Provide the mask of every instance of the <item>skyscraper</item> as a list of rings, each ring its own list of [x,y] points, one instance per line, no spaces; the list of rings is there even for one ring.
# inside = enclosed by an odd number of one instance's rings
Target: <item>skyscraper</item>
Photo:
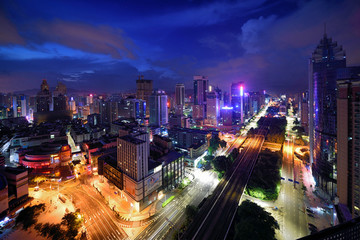
[[[167,96],[163,90],[155,90],[152,95],[151,95],[149,100],[150,104],[149,103],[150,113],[150,125],[155,126],[159,126],[166,125],[168,122],[168,115],[167,100]]]
[[[36,97],[36,104],[37,112],[47,112],[50,110],[51,96],[48,83],[47,82],[45,78],[42,82],[41,86],[41,90],[38,93]]]
[[[313,174],[318,186],[333,197],[336,193],[336,140],[336,91],[337,69],[346,67],[346,60],[344,50],[334,42],[325,33],[323,37],[313,53],[309,63],[309,94],[310,98],[309,117],[310,162],[312,163]]]
[[[244,113],[243,104],[244,106],[244,95],[243,82],[235,82],[237,83],[232,83],[231,88],[231,104],[233,108],[233,112],[235,119],[239,119],[241,123],[243,123]]]
[[[208,91],[208,78],[204,76],[194,76],[194,105],[201,105],[206,104],[206,95]]]
[[[339,69],[342,70],[348,70],[349,73],[355,73],[353,74],[340,74],[340,78],[337,82],[337,122],[342,123],[337,125],[337,187],[337,194],[339,198],[339,203],[347,206],[353,218],[360,216],[360,133],[360,67],[356,68]]]
[[[175,105],[180,105],[184,106],[185,102],[185,88],[184,84],[176,84],[175,93]]]
[[[23,96],[21,96],[21,116],[24,117],[27,115],[27,105],[26,98],[23,94]]]
[[[220,115],[220,103],[218,94],[214,91],[207,93],[207,120],[208,124],[215,126],[217,126]]]
[[[141,100],[132,98],[128,98],[126,99],[122,99],[118,104],[118,113],[119,117],[133,118],[137,119],[141,119],[145,118],[146,109],[146,105],[144,100]]]
[[[147,80],[143,79],[143,76],[139,77],[138,81],[137,79],[136,82],[136,98],[138,99],[145,100],[147,106],[148,104],[149,106],[149,98],[152,93],[153,89],[153,81],[151,80]],[[147,107],[146,110],[146,115],[149,115],[149,107]]]
[[[149,141],[144,140],[133,136],[128,135],[119,137],[117,142],[118,148],[117,153],[118,164],[117,162],[118,167],[122,170],[122,172],[134,180],[139,181],[146,177],[148,173],[149,144]],[[146,137],[148,138],[148,134],[145,132]]]

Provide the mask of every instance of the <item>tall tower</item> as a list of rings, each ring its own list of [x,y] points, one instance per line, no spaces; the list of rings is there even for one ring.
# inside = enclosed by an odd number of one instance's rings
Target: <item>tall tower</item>
[[[312,166],[312,171],[318,186],[333,197],[336,193],[337,172],[336,167],[336,137],[337,133],[336,126],[336,83],[337,77],[336,73],[337,69],[346,67],[346,62],[345,51],[330,38],[325,33],[319,44],[316,48],[311,57],[309,63],[309,104],[309,129],[310,151],[310,159]]]
[[[153,89],[153,80],[146,80],[142,77],[144,76],[139,76],[139,78],[140,79],[136,80],[136,98],[139,99],[144,100],[146,101],[146,105],[149,105],[149,98],[152,93]],[[147,106],[146,110],[146,114],[148,117],[149,113],[149,109]]]
[[[338,124],[337,129],[337,194],[339,198],[339,203],[347,206],[353,218],[360,216],[360,153],[359,149],[360,143],[360,114],[360,67],[349,67],[338,71],[337,92],[337,120]]]
[[[41,90],[38,93],[36,97],[36,104],[37,112],[48,112],[50,109],[51,99],[51,95],[47,81],[44,79],[42,82],[41,86]]]
[[[206,94],[208,91],[208,78],[204,76],[194,76],[194,105],[201,105],[206,104]]]
[[[218,93],[214,91],[207,93],[207,120],[210,125],[217,126],[219,118],[220,118],[220,103]]]
[[[149,100],[150,104],[150,125],[156,126],[160,126],[164,125],[168,123],[168,115],[167,100],[167,96],[163,90],[155,90],[152,95],[151,95]]]
[[[176,105],[180,105],[184,106],[185,102],[185,88],[184,84],[176,84],[175,93],[175,103]]]
[[[233,112],[235,119],[240,119],[241,123],[243,123],[244,119],[244,97],[244,93],[243,82],[235,82],[237,83],[232,83],[231,88],[231,104],[233,108]]]

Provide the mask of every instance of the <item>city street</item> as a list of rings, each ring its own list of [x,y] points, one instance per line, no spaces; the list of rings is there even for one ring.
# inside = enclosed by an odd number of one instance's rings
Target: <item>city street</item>
[[[171,202],[159,213],[159,217],[152,223],[142,232],[138,235],[136,239],[161,239],[165,237],[170,240],[174,229],[179,229],[183,223],[185,219],[185,209],[187,205],[199,205],[202,200],[206,197],[213,192],[219,181],[218,181],[216,173],[209,171],[204,171],[204,172],[199,169],[195,169],[193,172],[195,177],[194,181],[186,188]]]
[[[114,214],[104,202],[104,200],[90,187],[86,185],[77,185],[76,187],[68,188],[64,189],[63,192],[72,198],[72,199],[77,209],[78,207],[85,220],[84,227],[87,232],[89,239],[109,239],[125,239],[126,235],[119,226],[119,224],[114,216]]]
[[[283,239],[296,239],[309,234],[306,217],[307,217],[305,209],[304,199],[304,195],[301,189],[301,183],[299,180],[298,173],[300,169],[301,163],[299,160],[295,161],[293,152],[294,146],[293,142],[289,140],[286,140],[283,147],[282,173],[282,177],[286,180],[282,180],[282,184],[279,196],[276,204],[279,209],[282,213],[282,218],[279,223],[280,225],[280,231]],[[298,181],[300,184],[295,184],[294,180]]]
[[[200,210],[182,238],[185,239],[223,239],[227,234],[232,221],[242,193],[254,166],[258,155],[264,140],[263,136],[258,135],[251,139],[250,143],[240,156],[232,174],[226,175],[215,190],[211,198],[206,201],[204,205]]]

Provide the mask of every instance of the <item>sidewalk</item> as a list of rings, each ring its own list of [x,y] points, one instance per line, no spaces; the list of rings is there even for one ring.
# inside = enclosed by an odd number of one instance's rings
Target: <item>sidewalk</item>
[[[301,180],[307,189],[305,193],[304,192],[305,205],[313,210],[315,213],[316,218],[308,218],[309,222],[313,224],[318,227],[318,231],[338,224],[338,220],[335,216],[333,210],[333,206],[329,197],[322,190],[315,187],[315,183],[310,169],[308,170],[302,163],[302,169],[301,167],[302,173],[299,175],[303,175],[302,176]]]
[[[130,221],[141,221],[143,222],[149,220],[153,217],[162,209],[162,203],[171,196],[175,194],[174,190],[165,194],[163,198],[159,200],[159,199],[154,202],[140,212],[136,212],[131,205],[131,204],[127,199],[125,195],[116,187],[111,184],[109,184],[106,178],[101,179],[101,176],[94,176],[89,182],[88,186],[92,187],[98,191],[107,203],[112,210],[118,214],[123,220]]]

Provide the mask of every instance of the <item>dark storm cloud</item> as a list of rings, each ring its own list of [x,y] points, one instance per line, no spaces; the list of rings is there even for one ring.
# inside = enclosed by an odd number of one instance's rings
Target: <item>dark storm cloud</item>
[[[35,28],[36,33],[40,35],[40,39],[44,42],[55,42],[69,47],[87,52],[94,53],[107,54],[116,59],[121,59],[125,57],[127,58],[134,59],[135,55],[132,49],[134,46],[133,42],[128,38],[124,36],[124,33],[121,29],[103,25],[93,26],[93,25],[75,22],[68,22],[60,20],[56,20],[52,22],[39,22]]]

